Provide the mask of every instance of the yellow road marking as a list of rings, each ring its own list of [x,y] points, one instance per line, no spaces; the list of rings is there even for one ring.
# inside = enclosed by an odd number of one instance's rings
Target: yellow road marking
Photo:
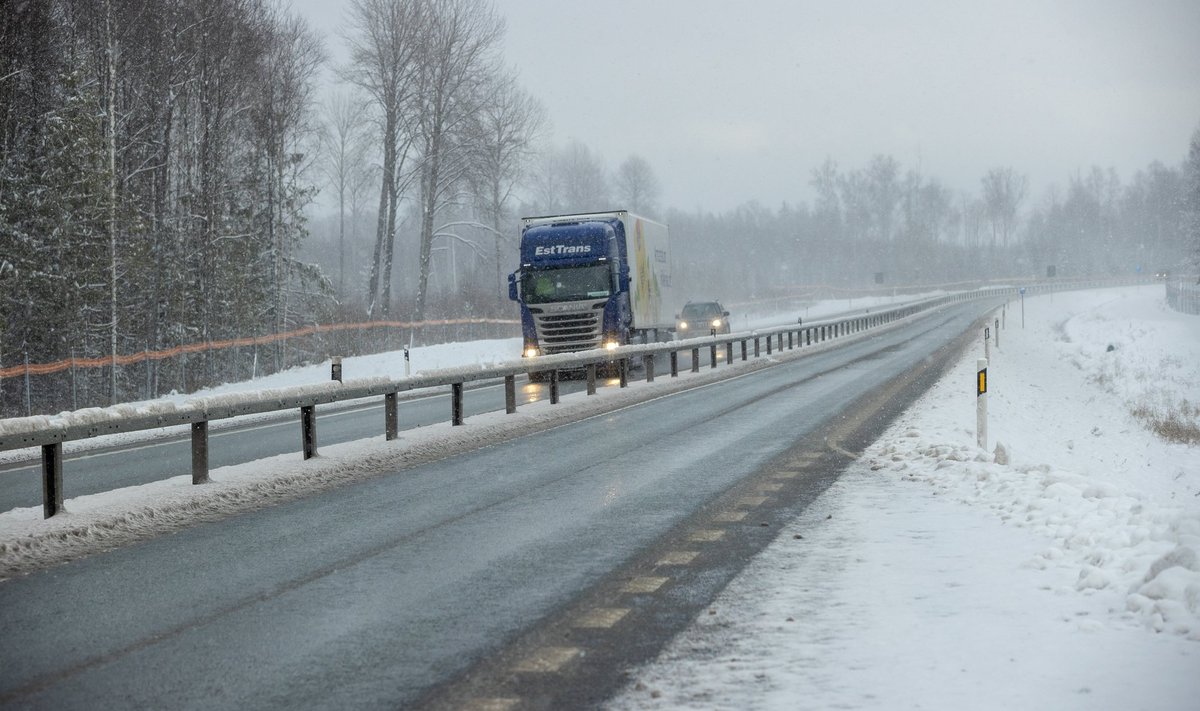
[[[572,626],[580,628],[610,628],[626,616],[630,612],[629,608],[594,608],[580,616]]]
[[[525,673],[552,673],[557,671],[580,654],[580,649],[573,647],[545,647],[520,662],[514,667],[514,671]]]
[[[791,479],[797,477],[801,472],[797,470],[788,470],[786,469],[775,472],[771,477],[778,479]]]
[[[667,553],[658,561],[658,565],[689,565],[697,556],[699,552],[693,551],[672,551]]]
[[[728,523],[742,521],[748,513],[745,511],[734,510],[720,513],[715,516],[713,520],[717,522]]]
[[[700,542],[711,542],[719,540],[724,536],[725,531],[716,529],[700,529],[693,532],[689,537],[690,540]]]
[[[639,594],[652,593],[656,591],[669,580],[669,577],[665,577],[644,576],[631,579],[626,583],[621,592]]]
[[[759,506],[767,500],[767,497],[759,496],[747,496],[738,500],[737,505],[748,508],[754,508]]]
[[[783,485],[779,483],[765,483],[760,486],[759,490],[763,492],[775,492],[780,491],[783,487]]]
[[[477,698],[469,701],[462,707],[462,711],[508,711],[519,705],[521,699],[511,698]]]

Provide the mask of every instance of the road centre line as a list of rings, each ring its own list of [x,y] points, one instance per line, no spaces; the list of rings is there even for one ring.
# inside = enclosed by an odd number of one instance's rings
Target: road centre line
[[[661,566],[671,566],[688,565],[699,555],[699,551],[671,551],[664,554],[659,560],[657,564]]]
[[[667,577],[646,576],[632,578],[622,587],[621,592],[636,594],[646,594],[655,592],[671,578]]]
[[[618,608],[598,607],[583,613],[571,626],[581,628],[605,629],[610,628],[622,619],[630,612],[630,608]]]
[[[569,662],[580,655],[581,650],[576,647],[558,647],[543,647],[514,666],[513,671],[520,673],[552,673],[556,672]]]
[[[522,701],[517,698],[509,698],[494,697],[490,698],[479,698],[468,700],[462,708],[462,711],[508,711],[518,706]]]
[[[746,496],[739,499],[738,500],[736,505],[745,508],[755,508],[761,505],[767,501],[767,497],[763,496]]]

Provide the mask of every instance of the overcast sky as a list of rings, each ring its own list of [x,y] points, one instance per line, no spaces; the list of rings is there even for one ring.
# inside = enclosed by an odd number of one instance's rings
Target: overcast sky
[[[1155,159],[1174,165],[1184,158],[1191,134],[1200,124],[1200,0],[1006,0],[999,2],[776,0],[498,0],[494,6],[507,22],[503,55],[526,89],[546,105],[556,142],[578,139],[600,154],[611,170],[632,152],[647,158],[662,183],[665,206],[722,211],[754,199],[769,207],[811,199],[810,171],[830,156],[844,169],[859,168],[880,152],[956,188],[978,193],[980,176],[990,167],[1006,164],[1029,176],[1035,201],[1051,183],[1065,184],[1069,175],[1094,165],[1116,168],[1124,181]],[[335,29],[346,4],[337,0],[293,0],[294,7],[326,34],[332,57],[343,57]]]

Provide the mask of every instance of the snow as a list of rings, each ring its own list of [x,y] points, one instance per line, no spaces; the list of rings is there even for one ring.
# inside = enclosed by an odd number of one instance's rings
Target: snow
[[[983,348],[972,349],[759,557],[653,663],[632,671],[629,687],[609,704],[610,709],[831,708],[1009,709],[1020,706],[1061,709],[1194,709],[1200,682],[1200,445],[1166,441],[1152,428],[1173,413],[1178,432],[1200,424],[1200,319],[1167,310],[1161,285],[1026,298],[1024,329],[1017,303],[1010,304],[988,371],[990,448],[975,446],[974,370]],[[470,418],[465,428],[437,425],[406,433],[395,443],[376,438],[321,448],[320,457],[305,462],[286,456],[212,471],[213,484],[195,487],[187,477],[66,501],[67,514],[44,522],[37,507],[0,513],[0,575],[12,575],[248,508],[258,507],[555,424],[815,351],[817,347],[696,374],[565,397],[562,404],[523,403],[517,415],[495,413]],[[461,345],[420,368],[481,365],[510,359],[520,344],[516,340]],[[327,366],[319,366],[242,386],[287,388],[328,376]],[[400,377],[394,355],[345,364],[365,377]]]
[[[966,353],[954,369],[890,427],[816,504],[790,526],[654,662],[632,672],[628,688],[607,706],[611,709],[815,709],[838,708],[1008,709],[1019,707],[1066,709],[1191,709],[1200,691],[1200,453],[1196,444],[1171,443],[1155,435],[1143,411],[1147,403],[1196,427],[1200,387],[1200,319],[1166,309],[1162,287],[1142,287],[1027,298],[1024,330],[1014,302],[989,366],[989,432],[1010,456],[1007,465],[975,444],[974,370],[983,348]]]

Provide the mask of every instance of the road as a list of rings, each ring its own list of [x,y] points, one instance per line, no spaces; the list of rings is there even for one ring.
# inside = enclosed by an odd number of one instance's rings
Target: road
[[[868,337],[860,342],[368,481],[177,533],[1,583],[0,706],[27,708],[396,708],[415,703],[477,665],[503,657],[506,646],[595,588],[801,440],[843,417],[852,403],[916,369],[992,306],[978,303],[944,308],[910,327]],[[812,496],[830,481],[828,473],[795,485]],[[722,568],[732,575],[744,558]]]

